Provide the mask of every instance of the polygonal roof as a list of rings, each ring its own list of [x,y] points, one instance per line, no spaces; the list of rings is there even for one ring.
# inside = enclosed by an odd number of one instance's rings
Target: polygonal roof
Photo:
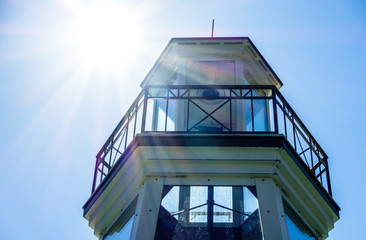
[[[219,58],[224,59],[241,59],[245,67],[243,75],[252,80],[248,82],[252,85],[275,85],[278,89],[283,85],[281,81],[248,37],[221,37],[219,38],[172,38],[158,59],[141,84],[141,87],[148,85],[170,84],[168,80],[181,64],[181,59],[215,59]]]

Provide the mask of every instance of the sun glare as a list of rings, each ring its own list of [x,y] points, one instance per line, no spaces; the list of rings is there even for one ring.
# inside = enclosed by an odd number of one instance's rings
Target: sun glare
[[[112,1],[106,2],[98,2],[80,7],[75,13],[75,17],[70,22],[67,28],[68,32],[65,37],[65,42],[72,50],[75,60],[79,61],[85,66],[91,70],[98,71],[115,71],[132,62],[139,51],[143,35],[143,29],[140,15],[133,7]]]

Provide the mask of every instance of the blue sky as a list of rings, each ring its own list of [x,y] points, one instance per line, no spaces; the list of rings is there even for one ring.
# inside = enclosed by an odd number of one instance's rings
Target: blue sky
[[[171,37],[209,37],[211,33],[211,20],[215,19],[215,37],[249,36],[284,84],[282,93],[329,156],[329,161],[334,197],[341,208],[341,219],[330,233],[330,240],[357,239],[366,239],[366,231],[363,223],[366,212],[365,169],[366,100],[364,96],[366,69],[366,4],[362,1],[191,1],[137,1],[133,2],[112,0],[103,2],[118,5],[117,11],[124,17],[114,30],[121,33],[115,38],[122,44],[109,55],[102,55],[103,62],[94,59],[105,52],[98,50],[101,42],[110,40],[99,36],[108,36],[107,25],[98,26],[107,16],[103,7],[92,13],[98,20],[84,38],[78,35],[93,19],[79,26],[80,16],[88,20],[84,10],[89,8],[97,1],[42,1],[0,0],[0,148],[1,152],[0,197],[0,230],[2,239],[93,239],[93,234],[82,214],[82,206],[90,195],[95,155],[139,92],[139,85]]]

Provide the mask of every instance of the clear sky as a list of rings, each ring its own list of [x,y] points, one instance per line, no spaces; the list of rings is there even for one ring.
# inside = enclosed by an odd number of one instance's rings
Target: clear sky
[[[168,42],[173,37],[209,37],[211,33],[211,20],[215,19],[215,37],[249,36],[284,84],[282,93],[329,156],[329,160],[334,197],[341,208],[341,219],[330,233],[330,240],[366,239],[366,229],[364,222],[366,211],[366,154],[366,99],[364,95],[366,88],[366,3],[362,1],[268,1],[264,0],[242,1],[130,1],[34,0],[0,0],[0,148],[1,152],[0,197],[0,227],[1,239],[21,240],[26,239],[93,239],[93,233],[82,216],[82,206],[90,195],[95,156],[140,90],[138,86]]]

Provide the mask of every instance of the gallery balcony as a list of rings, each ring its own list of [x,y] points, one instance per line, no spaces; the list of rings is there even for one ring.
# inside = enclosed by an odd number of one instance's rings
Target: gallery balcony
[[[224,144],[232,139],[240,138],[241,144],[250,146],[259,145],[266,145],[276,146],[272,141],[280,139],[282,143],[279,147],[283,147],[292,153],[299,167],[310,179],[317,188],[331,198],[332,193],[329,172],[328,157],[321,147],[276,87],[269,85],[256,86],[247,85],[151,85],[144,87],[99,152],[96,157],[95,169],[92,190],[92,194],[96,191],[103,181],[108,181],[116,164],[124,164],[123,159],[137,146],[143,144],[143,142],[164,141],[164,137],[171,137],[166,144],[171,145],[179,144],[182,138],[186,139],[193,138],[197,141],[203,141],[211,146]],[[225,139],[220,142],[213,142],[215,138]],[[243,139],[247,139],[244,144]]]

